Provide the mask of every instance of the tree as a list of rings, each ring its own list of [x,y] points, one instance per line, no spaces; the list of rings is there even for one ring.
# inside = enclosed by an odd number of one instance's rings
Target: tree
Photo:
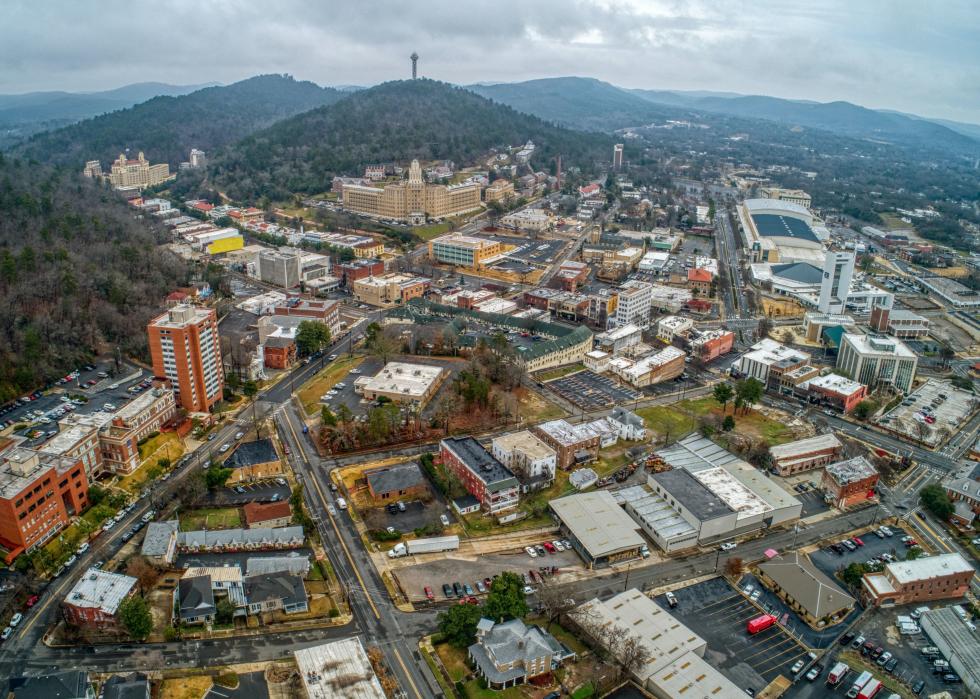
[[[510,571],[506,571],[493,581],[491,588],[484,605],[484,616],[498,622],[505,621],[516,618],[523,618],[529,611],[524,592],[524,583],[521,577]]]
[[[391,355],[396,353],[399,348],[398,343],[376,323],[372,323],[365,332],[366,342],[366,346],[368,350],[372,355],[381,359],[386,366]]]
[[[727,409],[727,403],[730,402],[734,394],[734,390],[730,384],[725,382],[714,385],[713,394],[714,400],[721,405],[724,413]]]
[[[232,623],[234,616],[235,608],[228,598],[224,597],[219,600],[216,605],[215,620],[217,624],[227,625]]]
[[[479,606],[468,604],[455,604],[446,611],[439,614],[437,620],[439,630],[450,645],[459,648],[466,648],[474,642],[477,624],[483,615]]]
[[[860,586],[862,581],[863,575],[868,572],[868,567],[862,563],[852,563],[840,572],[840,577],[843,582],[849,586],[855,588]]]
[[[866,399],[861,401],[855,406],[853,411],[854,417],[860,420],[865,421],[871,417],[878,409],[878,405],[874,400]]]
[[[757,333],[760,339],[765,338],[768,336],[772,327],[772,322],[768,317],[764,317],[759,320],[757,331]]]
[[[785,328],[780,334],[780,341],[785,344],[792,344],[796,340],[796,336],[794,332],[789,328]]]
[[[724,431],[731,431],[735,428],[736,424],[734,417],[731,415],[726,415],[723,422],[722,427]]]
[[[209,490],[214,490],[220,487],[223,487],[232,473],[232,469],[225,468],[215,462],[213,462],[205,472],[205,481]]]
[[[954,511],[954,508],[944,488],[937,483],[931,483],[920,490],[920,501],[924,507],[941,521],[947,521]]]
[[[132,557],[127,561],[126,570],[126,575],[136,578],[140,589],[141,593],[145,594],[153,588],[160,576],[160,571],[154,566],[144,556],[138,555]]]
[[[955,356],[955,352],[948,342],[943,341],[939,348],[939,354],[943,368],[948,367],[949,363]]]
[[[150,634],[153,628],[153,619],[146,602],[141,596],[132,596],[123,601],[118,608],[118,617],[123,627],[134,639],[143,640]]]
[[[735,389],[738,397],[741,398],[744,405],[750,408],[761,399],[764,391],[764,387],[762,383],[753,377],[738,382]]]
[[[324,425],[334,427],[337,425],[337,419],[336,417],[327,405],[323,405],[321,409],[321,423]]]
[[[909,549],[906,554],[905,559],[907,561],[913,561],[921,557],[923,553],[923,550],[917,546],[914,546]]]
[[[545,578],[543,583],[539,587],[536,593],[536,603],[547,620],[549,627],[564,614],[569,612],[576,607],[576,603],[567,590],[563,590],[562,587],[552,582],[551,578]]]
[[[300,356],[309,356],[314,354],[330,344],[331,335],[329,327],[321,322],[304,320],[298,324],[295,338],[297,349]]]
[[[744,566],[742,558],[738,557],[733,557],[726,560],[724,568],[725,574],[733,578],[737,578],[743,573]]]

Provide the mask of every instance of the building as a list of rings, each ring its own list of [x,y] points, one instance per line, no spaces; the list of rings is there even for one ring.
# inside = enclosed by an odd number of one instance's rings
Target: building
[[[559,467],[566,470],[572,466],[578,464],[588,463],[597,457],[600,444],[600,436],[596,431],[588,429],[588,425],[573,425],[561,418],[534,426],[531,430],[556,452],[556,462]]]
[[[202,168],[206,166],[207,160],[205,151],[196,148],[192,148],[189,155],[189,159],[190,167],[195,168]]]
[[[180,579],[175,593],[176,597],[175,605],[177,617],[182,624],[209,624],[213,623],[216,610],[216,606],[212,584],[209,575],[199,575],[190,577],[185,576]]]
[[[613,169],[617,171],[623,169],[623,153],[624,145],[620,143],[613,146]]]
[[[980,482],[972,478],[967,477],[950,481],[944,484],[947,495],[956,508],[952,517],[961,527],[970,527],[975,519],[980,513]]]
[[[551,368],[583,361],[586,354],[593,348],[593,334],[586,326],[580,325],[569,332],[566,327],[555,324],[548,324],[556,332],[551,339],[537,342],[530,346],[522,345],[517,347],[517,361],[528,374]]]
[[[668,346],[657,352],[650,354],[635,361],[624,358],[619,358],[610,362],[610,367],[620,378],[634,386],[640,388],[656,384],[679,377],[684,371],[686,355],[683,351],[673,346]]]
[[[378,276],[370,276],[352,281],[349,285],[353,295],[357,301],[382,308],[403,304],[412,299],[422,297],[430,283],[429,279],[402,274],[391,273]]]
[[[387,699],[386,695],[359,638],[353,637],[293,651],[299,671],[299,675],[307,696],[311,699],[327,699],[343,695],[352,699]]]
[[[876,496],[875,489],[880,476],[875,468],[862,455],[854,458],[832,464],[826,466],[822,476],[821,485],[829,502],[839,509],[844,509],[861,503]]]
[[[812,399],[835,408],[845,413],[851,412],[856,405],[867,398],[867,387],[859,382],[837,374],[829,374],[811,379],[804,386]]]
[[[675,338],[688,332],[693,326],[693,319],[676,316],[667,316],[658,320],[657,327],[657,338],[666,344],[672,344]]]
[[[170,178],[169,167],[167,163],[152,165],[146,160],[143,152],[139,152],[136,159],[128,159],[125,154],[120,154],[118,158],[112,163],[109,178],[111,185],[117,189],[141,189],[159,184]]]
[[[289,301],[285,304],[275,307],[273,314],[279,316],[298,317],[317,321],[325,325],[330,329],[332,337],[336,337],[340,334],[341,328],[339,311],[341,306],[339,301],[300,298]]]
[[[405,221],[413,225],[423,224],[428,219],[439,219],[482,209],[480,184],[468,183],[454,185],[426,184],[418,160],[413,160],[409,169],[407,181],[394,183],[379,187],[362,184],[344,184],[342,191],[343,208],[377,218]]]
[[[166,521],[150,522],[147,527],[141,549],[141,555],[157,566],[163,568],[169,567],[175,559],[177,547],[177,537],[179,529],[179,521],[175,519]]]
[[[776,199],[747,199],[737,208],[742,231],[754,262],[807,262],[820,265],[826,256],[820,236],[827,237],[826,229],[822,229],[818,237],[814,215],[802,205]]]
[[[282,370],[290,368],[297,361],[297,346],[294,338],[280,335],[271,335],[265,339],[261,347],[263,364],[267,368]]]
[[[910,561],[900,561],[886,564],[881,572],[867,573],[862,578],[862,597],[866,603],[876,606],[887,606],[961,598],[969,592],[970,582],[975,574],[973,566],[957,553],[935,555]]]
[[[688,350],[691,357],[699,359],[702,363],[708,363],[730,352],[734,348],[735,332],[723,329],[715,329],[701,330],[693,329],[688,335]]]
[[[487,204],[494,202],[504,202],[516,196],[515,189],[513,183],[509,180],[500,178],[494,181],[484,190],[484,200]]]
[[[750,351],[741,357],[732,365],[732,369],[739,374],[757,379],[767,388],[778,389],[783,375],[809,364],[811,358],[810,354],[781,344],[769,338],[765,338],[753,345]]]
[[[380,468],[372,469],[365,471],[364,475],[370,495],[377,503],[400,501],[412,501],[423,497],[429,492],[427,480],[416,462],[411,462]]]
[[[856,324],[854,318],[848,315],[838,314],[826,314],[813,311],[809,311],[804,314],[803,328],[806,339],[815,342],[820,342],[827,346],[831,346],[836,349],[838,343],[828,341],[827,332],[833,333],[854,332]]]
[[[811,470],[839,461],[843,453],[843,444],[832,434],[824,434],[775,446],[770,448],[774,471],[784,477]]]
[[[81,420],[72,412],[59,422],[59,433],[39,447],[38,451],[43,454],[73,461],[81,461],[87,480],[91,481],[103,471],[102,454],[99,439],[100,423],[93,420]]]
[[[239,444],[223,463],[223,467],[233,470],[227,482],[233,484],[252,482],[277,476],[282,473],[282,465],[271,438],[265,438]]]
[[[149,346],[155,377],[169,380],[180,407],[190,412],[208,412],[223,396],[223,375],[217,318],[215,310],[185,305],[177,305],[148,324]]]
[[[266,527],[271,528],[289,526],[292,522],[292,511],[290,503],[284,499],[280,501],[265,503],[255,501],[246,503],[243,507],[244,521],[246,528]]]
[[[109,572],[96,568],[90,568],[78,581],[62,601],[62,612],[67,623],[74,626],[93,628],[109,628],[117,625],[116,615],[122,602],[137,593],[137,578]]]
[[[521,483],[523,493],[546,487],[554,481],[557,463],[557,452],[528,430],[524,430],[495,437],[492,441],[492,454],[499,462],[512,471]]]
[[[808,557],[798,552],[792,552],[774,557],[757,565],[760,580],[775,593],[797,614],[813,628],[822,628],[844,621],[854,609],[856,600],[848,594],[834,581],[815,567]]]
[[[368,277],[383,275],[385,270],[384,263],[376,259],[357,259],[336,263],[333,267],[333,273],[339,277],[341,286],[347,288],[351,288],[354,281]]]
[[[277,528],[230,529],[220,530],[199,530],[177,533],[177,549],[184,552],[233,551],[274,550],[299,548],[304,542],[303,528],[299,526]]]
[[[712,273],[707,268],[691,268],[687,274],[687,283],[688,287],[694,295],[704,297],[709,295],[711,289],[713,277]]]
[[[850,292],[855,263],[855,252],[838,252],[828,251],[824,260],[818,305],[818,312],[826,314],[840,314],[844,311]]]
[[[249,615],[281,611],[286,614],[303,613],[309,611],[308,599],[302,577],[285,571],[277,571],[272,573],[250,576],[244,579],[245,598]]]
[[[638,326],[631,323],[625,324],[595,335],[595,348],[614,356],[621,354],[630,347],[639,344],[642,340],[642,329]]]
[[[962,680],[969,693],[974,696],[980,696],[980,643],[975,632],[969,629],[953,607],[946,607],[923,612],[919,620],[922,630],[938,649],[943,658],[947,658],[951,668]]]
[[[287,289],[291,289],[299,286],[301,278],[302,264],[302,255],[300,251],[287,248],[281,249],[265,249],[258,255],[258,277],[263,282]]]
[[[605,489],[566,496],[550,501],[549,505],[563,535],[570,540],[574,548],[590,569],[605,567],[618,562],[637,558],[645,544],[642,538],[637,532],[638,526],[616,502],[612,494]]]
[[[428,244],[428,255],[430,260],[438,263],[477,270],[483,268],[489,264],[501,258],[514,247],[495,240],[464,235],[457,233],[451,233],[431,240]]]
[[[266,556],[246,558],[246,572],[247,576],[266,574],[277,571],[286,571],[301,576],[306,577],[311,568],[309,556],[294,554],[284,556]]]
[[[870,325],[876,332],[886,333],[902,339],[919,339],[927,337],[930,331],[931,321],[927,318],[908,310],[886,308],[877,306],[872,309]]]
[[[355,391],[368,400],[374,400],[383,396],[396,403],[424,405],[431,399],[448,373],[447,369],[437,366],[399,362],[390,362],[373,377],[359,377],[355,382]]]
[[[855,333],[843,333],[837,360],[836,367],[845,371],[849,377],[873,389],[885,383],[904,393],[911,391],[917,368],[917,355],[898,339],[881,335],[863,335]]]
[[[525,208],[508,214],[502,217],[499,222],[501,226],[508,228],[523,230],[539,231],[544,231],[550,228],[554,219],[547,211],[540,209]]]
[[[480,502],[482,508],[489,514],[494,515],[517,506],[519,501],[520,484],[514,473],[489,453],[473,437],[451,437],[441,440],[439,457],[440,463],[457,477],[468,492]]]
[[[123,675],[114,674],[103,684],[101,699],[151,699],[151,684],[147,676],[141,673],[136,672]],[[60,697],[65,695],[57,695]]]
[[[47,674],[28,677],[11,677],[9,685],[10,694],[6,699],[96,699],[95,691],[90,682],[87,672],[80,670],[63,670]]]
[[[622,326],[631,324],[641,327],[646,327],[649,322],[653,292],[653,285],[639,280],[630,280],[621,285],[618,294],[618,300],[615,318],[615,325]]]
[[[80,513],[88,506],[88,480],[81,462],[34,451],[15,443],[0,453],[0,545],[5,551],[5,559],[8,564],[22,553],[28,553],[43,545],[68,525],[70,516]]]
[[[803,190],[795,189],[787,189],[776,187],[763,187],[759,189],[759,197],[766,199],[774,199],[787,202],[801,206],[808,210],[811,210],[811,196]]]
[[[91,179],[101,179],[104,175],[101,165],[100,160],[91,160],[86,162],[82,175]]]
[[[606,420],[618,429],[620,439],[635,441],[644,439],[647,433],[644,421],[641,417],[625,408],[617,405],[606,419]]]
[[[667,552],[700,544],[709,544],[735,536],[739,528],[739,512],[688,471],[683,469],[673,469],[648,475],[648,487],[662,501],[670,504],[671,509],[688,525],[679,527],[673,516],[651,518],[647,510],[648,502],[628,503],[627,508],[657,544]],[[682,533],[686,535],[681,539],[677,537]]]
[[[486,680],[489,689],[498,690],[519,685],[549,674],[565,660],[574,658],[575,654],[565,648],[548,632],[536,626],[527,626],[519,618],[496,624],[492,619],[483,618],[477,623],[476,642],[468,647],[468,656],[476,668],[477,673]]]
[[[635,638],[646,650],[646,662],[632,673],[632,677],[643,689],[659,699],[675,699],[682,697],[721,699],[738,699],[747,695],[745,691],[730,681],[703,658],[707,649],[706,641],[634,587],[604,601],[593,599],[569,614],[584,633],[598,643],[605,644],[612,638]],[[603,629],[599,634],[594,629]],[[617,652],[615,647],[608,649]]]

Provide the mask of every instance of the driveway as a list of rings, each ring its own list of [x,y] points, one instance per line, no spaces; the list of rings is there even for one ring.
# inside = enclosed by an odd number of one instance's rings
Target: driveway
[[[214,685],[204,697],[204,699],[270,699],[269,689],[262,671],[238,675],[239,683],[238,688],[230,689]]]

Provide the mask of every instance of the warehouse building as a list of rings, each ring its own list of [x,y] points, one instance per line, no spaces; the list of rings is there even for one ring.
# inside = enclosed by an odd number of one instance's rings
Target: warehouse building
[[[738,514],[734,509],[686,470],[681,468],[668,471],[650,474],[648,478],[648,486],[659,496],[671,504],[676,513],[695,531],[698,543],[718,540],[732,536],[738,525]],[[666,537],[654,536],[655,540]]]
[[[975,633],[960,619],[953,608],[947,607],[924,612],[920,619],[921,628],[950,664],[951,669],[959,675],[971,696],[980,696],[980,644]]]
[[[605,490],[571,495],[550,501],[550,506],[563,534],[567,537],[590,569],[599,568],[622,561],[638,558],[645,543],[637,531],[638,525],[620,507],[611,493]]]
[[[435,393],[447,372],[443,367],[399,362],[390,362],[373,377],[360,377],[355,382],[355,391],[368,400],[374,400],[382,396],[396,403],[413,403],[424,406]]]
[[[770,447],[770,451],[773,461],[773,469],[781,476],[787,476],[811,470],[838,461],[843,454],[843,444],[832,434],[825,434]]]

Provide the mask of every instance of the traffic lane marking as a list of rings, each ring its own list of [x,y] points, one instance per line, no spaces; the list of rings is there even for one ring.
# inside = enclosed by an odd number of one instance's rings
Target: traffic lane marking
[[[396,647],[392,646],[391,648],[394,653],[396,658],[404,673],[410,685],[416,696],[420,699],[422,696],[419,691],[410,672],[409,672],[405,663],[402,658],[400,653]]]

